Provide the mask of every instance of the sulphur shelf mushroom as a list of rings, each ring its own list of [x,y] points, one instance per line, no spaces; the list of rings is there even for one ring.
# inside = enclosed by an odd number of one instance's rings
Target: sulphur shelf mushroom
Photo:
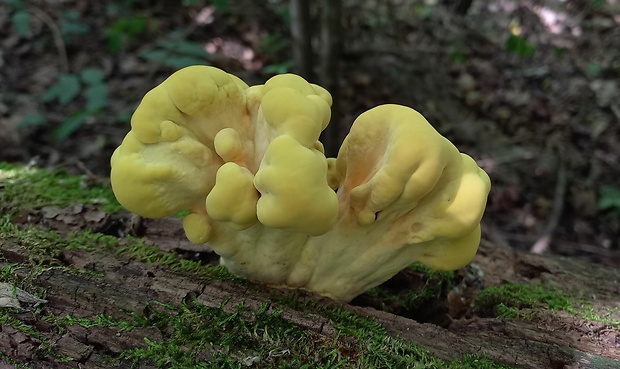
[[[336,158],[326,158],[318,138],[330,119],[331,96],[326,90],[292,74],[274,76],[263,85],[249,86],[236,77],[216,68],[205,66],[193,66],[178,71],[145,95],[132,118],[131,129],[111,158],[111,183],[117,199],[126,209],[146,217],[158,218],[189,211],[182,224],[189,240],[198,244],[207,243],[221,258],[221,262],[235,275],[272,286],[307,289],[340,301],[347,301],[388,279],[415,261],[436,269],[451,270],[463,267],[474,258],[480,239],[480,223],[490,186],[489,176],[468,156],[461,153],[415,110],[400,105],[382,105],[361,114],[355,121]]]

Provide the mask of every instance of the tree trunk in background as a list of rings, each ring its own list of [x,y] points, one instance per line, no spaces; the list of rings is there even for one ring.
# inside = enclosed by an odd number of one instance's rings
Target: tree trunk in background
[[[472,4],[473,0],[458,0],[455,5],[454,8],[454,12],[459,15],[466,15]]]
[[[342,38],[341,34],[342,30],[341,22],[342,14],[342,0],[321,0],[321,7],[320,64],[320,74],[319,76],[320,84],[330,92],[333,98],[331,121],[321,137],[321,141],[325,147],[326,156],[336,156],[341,142],[341,132],[339,119],[340,115],[339,96],[339,78],[340,76],[339,65],[340,54],[342,45]]]
[[[294,72],[302,76],[307,80],[312,81],[314,77],[312,51],[312,29],[310,19],[310,0],[291,0],[289,8],[291,23],[291,30],[293,42],[292,48],[294,67]]]

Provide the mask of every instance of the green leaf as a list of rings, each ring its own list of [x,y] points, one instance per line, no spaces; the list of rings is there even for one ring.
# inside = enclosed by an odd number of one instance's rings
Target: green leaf
[[[86,90],[87,101],[86,110],[90,112],[95,112],[107,106],[107,91],[108,93],[107,85],[103,84],[94,84]]]
[[[103,80],[105,75],[102,69],[98,68],[85,68],[81,73],[80,75],[83,82],[88,85],[93,85],[102,83]]]
[[[215,6],[216,10],[220,11],[221,12],[225,12],[229,10],[230,8],[230,4],[229,0],[211,0],[211,3]]]
[[[153,61],[160,63],[163,63],[170,55],[169,51],[158,49],[154,50],[147,51],[141,54],[141,57],[148,60]]]
[[[152,50],[144,53],[140,56],[145,59],[156,62],[163,65],[175,68],[181,68],[186,67],[192,65],[207,65],[204,59],[198,58],[192,56],[188,56],[176,55],[175,54],[165,50]]]
[[[181,39],[176,39],[173,37],[168,39],[157,41],[157,48],[145,52],[140,55],[142,58],[175,68],[181,68],[192,65],[207,65],[207,59],[212,55],[206,51],[202,45],[198,43]]]
[[[602,186],[600,189],[600,195],[599,199],[598,206],[601,210],[606,210],[611,209],[620,211],[620,187],[608,186]]]
[[[207,63],[202,59],[189,56],[178,56],[176,57],[168,58],[161,64],[168,66],[179,69],[189,66],[196,65],[207,65]]]
[[[260,39],[259,50],[262,52],[272,55],[276,54],[279,51],[289,46],[289,41],[281,35],[274,34],[276,35],[269,35],[265,36]]]
[[[523,37],[517,36],[511,34],[507,40],[506,41],[505,45],[506,49],[510,52],[516,52],[523,41]]]
[[[65,105],[74,99],[79,93],[81,88],[78,76],[73,74],[62,74],[57,82],[43,93],[42,100],[44,102],[50,102],[57,99],[61,105]]]
[[[78,77],[75,75],[64,75],[60,77],[59,90],[58,102],[64,105],[68,103],[74,99],[78,95],[80,91],[80,85]]]
[[[523,37],[521,36],[511,34],[507,40],[505,44],[506,49],[510,52],[514,53],[522,57],[532,56],[534,53],[534,46]]]
[[[597,63],[591,62],[589,62],[586,66],[586,74],[592,78],[596,78],[600,76],[602,69],[601,65]]]
[[[80,111],[75,113],[60,123],[58,127],[52,132],[52,139],[57,142],[63,141],[76,131],[84,122],[87,117],[91,115],[91,113],[87,111]]]
[[[143,32],[146,28],[146,17],[134,16],[136,17],[132,17],[120,18],[115,21],[110,28],[110,30],[118,31],[127,35],[128,36],[134,36],[138,34]]]
[[[275,7],[275,13],[281,17],[286,25],[289,26],[291,25],[291,18],[289,10],[288,4],[284,3],[286,5],[280,5]]]
[[[4,2],[8,5],[14,10],[23,10],[24,5],[22,0],[4,0]]]
[[[523,57],[528,57],[533,56],[535,51],[534,47],[531,43],[527,42],[526,42],[518,54]]]
[[[146,30],[147,20],[145,17],[137,17],[119,18],[106,30],[106,39],[110,52],[117,53],[123,46],[127,42],[132,40],[137,35],[145,31]]]
[[[162,40],[158,42],[158,46],[162,48],[170,51],[174,53],[181,54],[184,56],[204,57],[206,58],[212,55],[206,51],[203,46],[195,42],[183,40]]]
[[[29,15],[27,11],[23,10],[20,10],[15,12],[12,16],[12,20],[13,26],[18,34],[21,36],[28,36],[30,33],[30,28]]]
[[[420,5],[415,8],[416,15],[417,15],[419,19],[423,20],[427,20],[428,19],[432,16],[433,10],[431,6],[425,5]]]
[[[124,112],[121,112],[117,113],[115,123],[117,123],[125,125],[131,122],[132,113],[127,111]]]
[[[281,74],[288,73],[290,70],[293,64],[293,62],[289,60],[282,63],[269,65],[262,69],[262,72],[267,73]]]
[[[60,31],[64,38],[69,38],[74,35],[83,35],[89,32],[89,27],[84,23],[80,21],[81,15],[78,11],[74,10],[65,10],[61,12],[61,17],[59,27]]]
[[[17,129],[24,129],[28,127],[42,125],[46,123],[46,121],[45,117],[39,114],[33,113],[28,115],[17,125]]]
[[[143,32],[146,30],[147,23],[147,19],[144,17],[133,17],[128,19],[128,24],[126,28],[125,28],[127,32],[128,33],[132,36],[134,36]]]
[[[124,35],[121,31],[111,29],[109,30],[108,30],[106,39],[107,43],[108,49],[112,54],[116,54],[121,49],[123,45]]]
[[[70,10],[63,10],[61,13],[61,19],[64,21],[69,21],[76,22],[80,20],[81,16],[80,12],[72,9]]]
[[[459,64],[465,64],[468,58],[467,51],[466,49],[459,45],[453,44],[448,47],[447,51],[451,61],[454,63]]]
[[[60,31],[63,36],[67,37],[75,35],[84,35],[88,33],[90,28],[86,25],[81,23],[66,23],[62,22],[60,26]]]

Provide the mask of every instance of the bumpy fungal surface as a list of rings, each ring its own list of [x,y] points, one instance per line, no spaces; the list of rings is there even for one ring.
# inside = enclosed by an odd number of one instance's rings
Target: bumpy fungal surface
[[[119,202],[129,210],[146,217],[164,217],[189,209],[183,224],[187,236],[193,243],[206,243],[221,256],[221,261],[235,275],[273,286],[308,289],[344,302],[385,281],[402,269],[417,261],[438,269],[457,269],[469,263],[475,254],[480,240],[480,223],[490,186],[489,176],[468,156],[461,153],[414,110],[400,105],[381,105],[364,113],[356,119],[336,158],[326,158],[318,138],[330,119],[331,96],[326,90],[292,74],[275,76],[264,84],[250,87],[236,77],[214,67],[194,66],[178,71],[146,95],[132,118],[132,128],[111,158],[111,183]]]

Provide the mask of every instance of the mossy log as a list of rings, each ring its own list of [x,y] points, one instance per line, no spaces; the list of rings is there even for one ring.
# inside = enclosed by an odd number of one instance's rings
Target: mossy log
[[[290,306],[285,301],[289,291],[273,290],[231,280],[206,282],[188,273],[172,271],[160,265],[124,258],[104,249],[94,251],[62,250],[58,256],[62,266],[44,268],[36,272],[27,268],[19,268],[13,273],[46,290],[46,314],[39,314],[35,308],[12,312],[14,317],[31,329],[27,330],[3,321],[0,345],[5,363],[22,364],[34,368],[94,368],[129,367],[132,361],[118,359],[128,349],[145,348],[149,342],[158,342],[168,333],[156,326],[135,327],[124,331],[117,325],[96,324],[94,318],[103,316],[118,322],[149,314],[149,310],[158,308],[153,303],[175,306],[191,303],[198,303],[233,315],[243,303],[245,319],[251,321],[260,308],[280,312],[282,318],[296,328],[309,333],[315,341],[330,342],[343,333],[330,317],[304,310],[307,301]],[[399,337],[447,361],[459,360],[468,354],[475,354],[517,368],[619,368],[620,354],[618,333],[608,324],[592,322],[566,314],[550,314],[543,305],[532,310],[535,319],[468,318],[456,320],[446,328],[429,323],[422,324],[410,319],[367,307],[337,306],[380,323],[388,336]],[[563,284],[588,287],[587,292],[601,296],[617,293],[618,276],[617,272],[569,260],[517,254],[511,251],[488,245],[482,248],[480,257],[507,261],[503,279],[513,279],[538,270],[536,277]],[[0,249],[5,260],[4,266],[27,262],[38,257],[14,238],[0,241]],[[295,294],[297,300],[311,300],[325,308],[334,304],[310,294]],[[146,358],[133,362],[136,368],[170,367]],[[65,323],[62,329],[50,317],[61,319],[71,316],[74,322]],[[90,319],[92,326],[77,323],[82,319]]]
[[[0,367],[31,368],[354,368],[415,367],[438,368],[620,368],[620,272],[575,259],[522,254],[503,246],[488,228],[473,266],[446,278],[433,272],[407,269],[383,286],[354,300],[351,304],[342,304],[305,292],[273,289],[234,278],[215,264],[214,254],[200,251],[184,241],[179,219],[137,222],[129,214],[104,212],[95,204],[15,207],[19,202],[5,196],[17,196],[12,185],[23,186],[24,182],[1,183],[0,204],[11,204],[0,223],[0,281],[15,288],[0,297],[5,306],[0,312]],[[141,238],[126,236],[126,231],[139,234]]]

